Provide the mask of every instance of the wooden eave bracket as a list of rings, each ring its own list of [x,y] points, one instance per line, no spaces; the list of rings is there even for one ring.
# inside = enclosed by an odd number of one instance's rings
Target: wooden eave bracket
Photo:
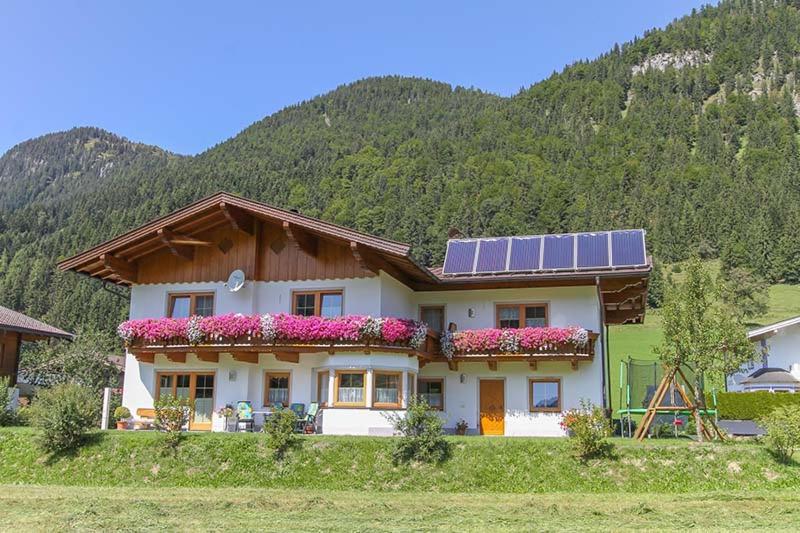
[[[145,363],[154,364],[155,353],[148,353],[134,352],[134,356],[137,361],[141,363]]]
[[[160,228],[157,232],[159,238],[167,247],[173,255],[182,259],[190,261],[193,260],[195,247],[181,244],[176,244],[173,240],[176,234],[167,228]]]
[[[231,352],[232,357],[235,361],[249,363],[254,364],[258,364],[259,360],[259,354],[255,352]]]
[[[230,224],[233,229],[242,231],[254,236],[255,228],[254,218],[238,208],[223,201],[219,203],[219,207],[223,214]]]
[[[366,247],[355,242],[351,241],[350,246],[353,257],[365,271],[369,271],[377,275],[381,269],[396,279],[407,285],[412,283],[408,276],[398,268],[390,263],[378,254],[374,253]]]
[[[299,352],[275,352],[275,356],[276,360],[286,362],[295,363],[299,363]]]
[[[579,362],[577,359],[573,359],[570,361],[572,370],[578,370],[579,366]]]
[[[135,283],[137,280],[138,272],[138,268],[136,264],[124,260],[110,254],[101,254],[100,260],[105,268],[112,271],[122,282]]]
[[[199,352],[195,354],[198,360],[206,362],[219,363],[219,353],[211,352]]]
[[[497,371],[497,361],[492,359],[488,359],[490,360],[487,360],[487,363],[490,371]]]
[[[319,240],[316,236],[312,235],[296,225],[292,224],[285,220],[282,225],[283,229],[288,241],[298,249],[313,257],[317,257],[319,246]]]
[[[537,370],[538,362],[535,360],[530,360],[529,362],[529,366],[531,370],[535,371]]]
[[[458,361],[450,360],[448,362],[448,366],[449,370],[454,371],[458,371],[459,362]]]
[[[179,363],[186,363],[186,352],[169,352],[165,354],[165,355],[168,360],[172,362]]]

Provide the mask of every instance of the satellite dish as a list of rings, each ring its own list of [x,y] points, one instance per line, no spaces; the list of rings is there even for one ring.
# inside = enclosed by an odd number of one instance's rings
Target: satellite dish
[[[236,292],[242,288],[245,282],[245,275],[243,271],[239,269],[232,271],[229,276],[228,280],[225,285],[230,292]]]

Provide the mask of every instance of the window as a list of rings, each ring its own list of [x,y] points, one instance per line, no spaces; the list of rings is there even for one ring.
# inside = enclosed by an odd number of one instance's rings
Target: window
[[[426,324],[427,324],[430,329],[437,332],[442,332],[445,328],[444,306],[421,306],[420,311],[420,320]]]
[[[329,392],[329,374],[328,370],[323,372],[318,372],[317,377],[317,401],[322,408],[327,405],[328,398]]]
[[[512,328],[514,329],[522,327],[544,327],[548,325],[547,307],[546,304],[516,304],[510,305],[504,304],[502,305],[497,305],[496,322],[498,328]],[[525,321],[521,325],[521,320]]]
[[[285,406],[289,406],[289,397],[290,373],[267,373],[265,377],[265,383],[264,406],[271,406],[278,404]]]
[[[343,315],[343,295],[342,291],[316,291],[312,292],[295,292],[293,296],[293,314],[305,316],[313,316],[334,317]]]
[[[437,410],[443,410],[444,406],[444,378],[420,378],[417,385],[418,393],[417,392],[418,397],[425,400],[432,409]]]
[[[156,398],[163,398],[172,396],[189,399],[192,405],[192,411],[189,422],[189,428],[195,430],[210,430],[214,403],[215,377],[214,373],[178,372],[158,373],[156,377]]]
[[[169,294],[168,316],[174,318],[185,318],[193,315],[204,316],[210,316],[214,314],[214,297],[213,293],[183,293],[179,294]]]
[[[380,372],[376,371],[374,374],[374,391],[373,406],[378,407],[384,407],[399,408],[401,404],[401,385],[402,373],[396,372]]]
[[[557,378],[547,378],[545,379],[530,379],[529,383],[530,393],[530,412],[561,412],[561,381]]]
[[[335,379],[335,399],[336,405],[349,406],[365,406],[365,371],[344,371],[342,372],[337,372]]]

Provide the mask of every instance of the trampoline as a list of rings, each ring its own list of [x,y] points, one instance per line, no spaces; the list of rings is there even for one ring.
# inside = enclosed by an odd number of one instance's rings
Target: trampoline
[[[627,361],[621,361],[620,370],[619,407],[616,413],[620,416],[620,427],[622,436],[632,437],[632,417],[636,415],[644,415],[647,411],[649,406],[664,375],[664,367],[659,361],[635,359],[629,357]],[[691,408],[682,409],[686,404],[677,389],[675,380],[673,380],[659,407],[664,410],[656,409],[657,415],[668,415],[673,422],[680,416],[688,416],[692,414]],[[701,416],[717,417],[716,400],[716,390],[711,390],[712,405],[698,410]],[[694,373],[688,366],[682,366],[681,370],[688,380],[694,380]]]

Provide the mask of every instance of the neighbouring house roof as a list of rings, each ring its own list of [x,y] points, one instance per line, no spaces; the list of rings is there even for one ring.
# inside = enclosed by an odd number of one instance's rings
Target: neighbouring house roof
[[[751,330],[748,334],[748,338],[754,341],[756,341],[768,338],[774,335],[784,328],[800,324],[800,316],[791,318]]]
[[[72,340],[74,335],[18,312],[2,306],[0,306],[0,330],[11,331],[21,333],[25,340],[37,340],[45,338],[59,338],[68,340]]]
[[[301,241],[304,233],[348,246],[360,264],[375,272],[382,270],[415,290],[426,291],[580,285],[595,285],[603,298],[607,323],[615,324],[643,322],[651,260],[646,256],[636,264],[604,268],[550,269],[532,268],[526,271],[509,271],[455,276],[444,274],[442,268],[426,268],[413,258],[410,245],[360,232],[344,227],[227,193],[220,192],[148,223],[60,262],[58,267],[122,285],[135,284],[135,263],[140,257],[163,250],[170,246],[170,238],[195,239],[194,235],[225,224],[244,229],[255,220],[281,225],[289,237]],[[639,253],[644,254],[644,231],[631,230],[642,234]]]
[[[752,373],[751,375],[741,380],[740,384],[746,385],[767,384],[778,384],[795,385],[800,386],[800,381],[787,370],[780,368],[761,368]]]

